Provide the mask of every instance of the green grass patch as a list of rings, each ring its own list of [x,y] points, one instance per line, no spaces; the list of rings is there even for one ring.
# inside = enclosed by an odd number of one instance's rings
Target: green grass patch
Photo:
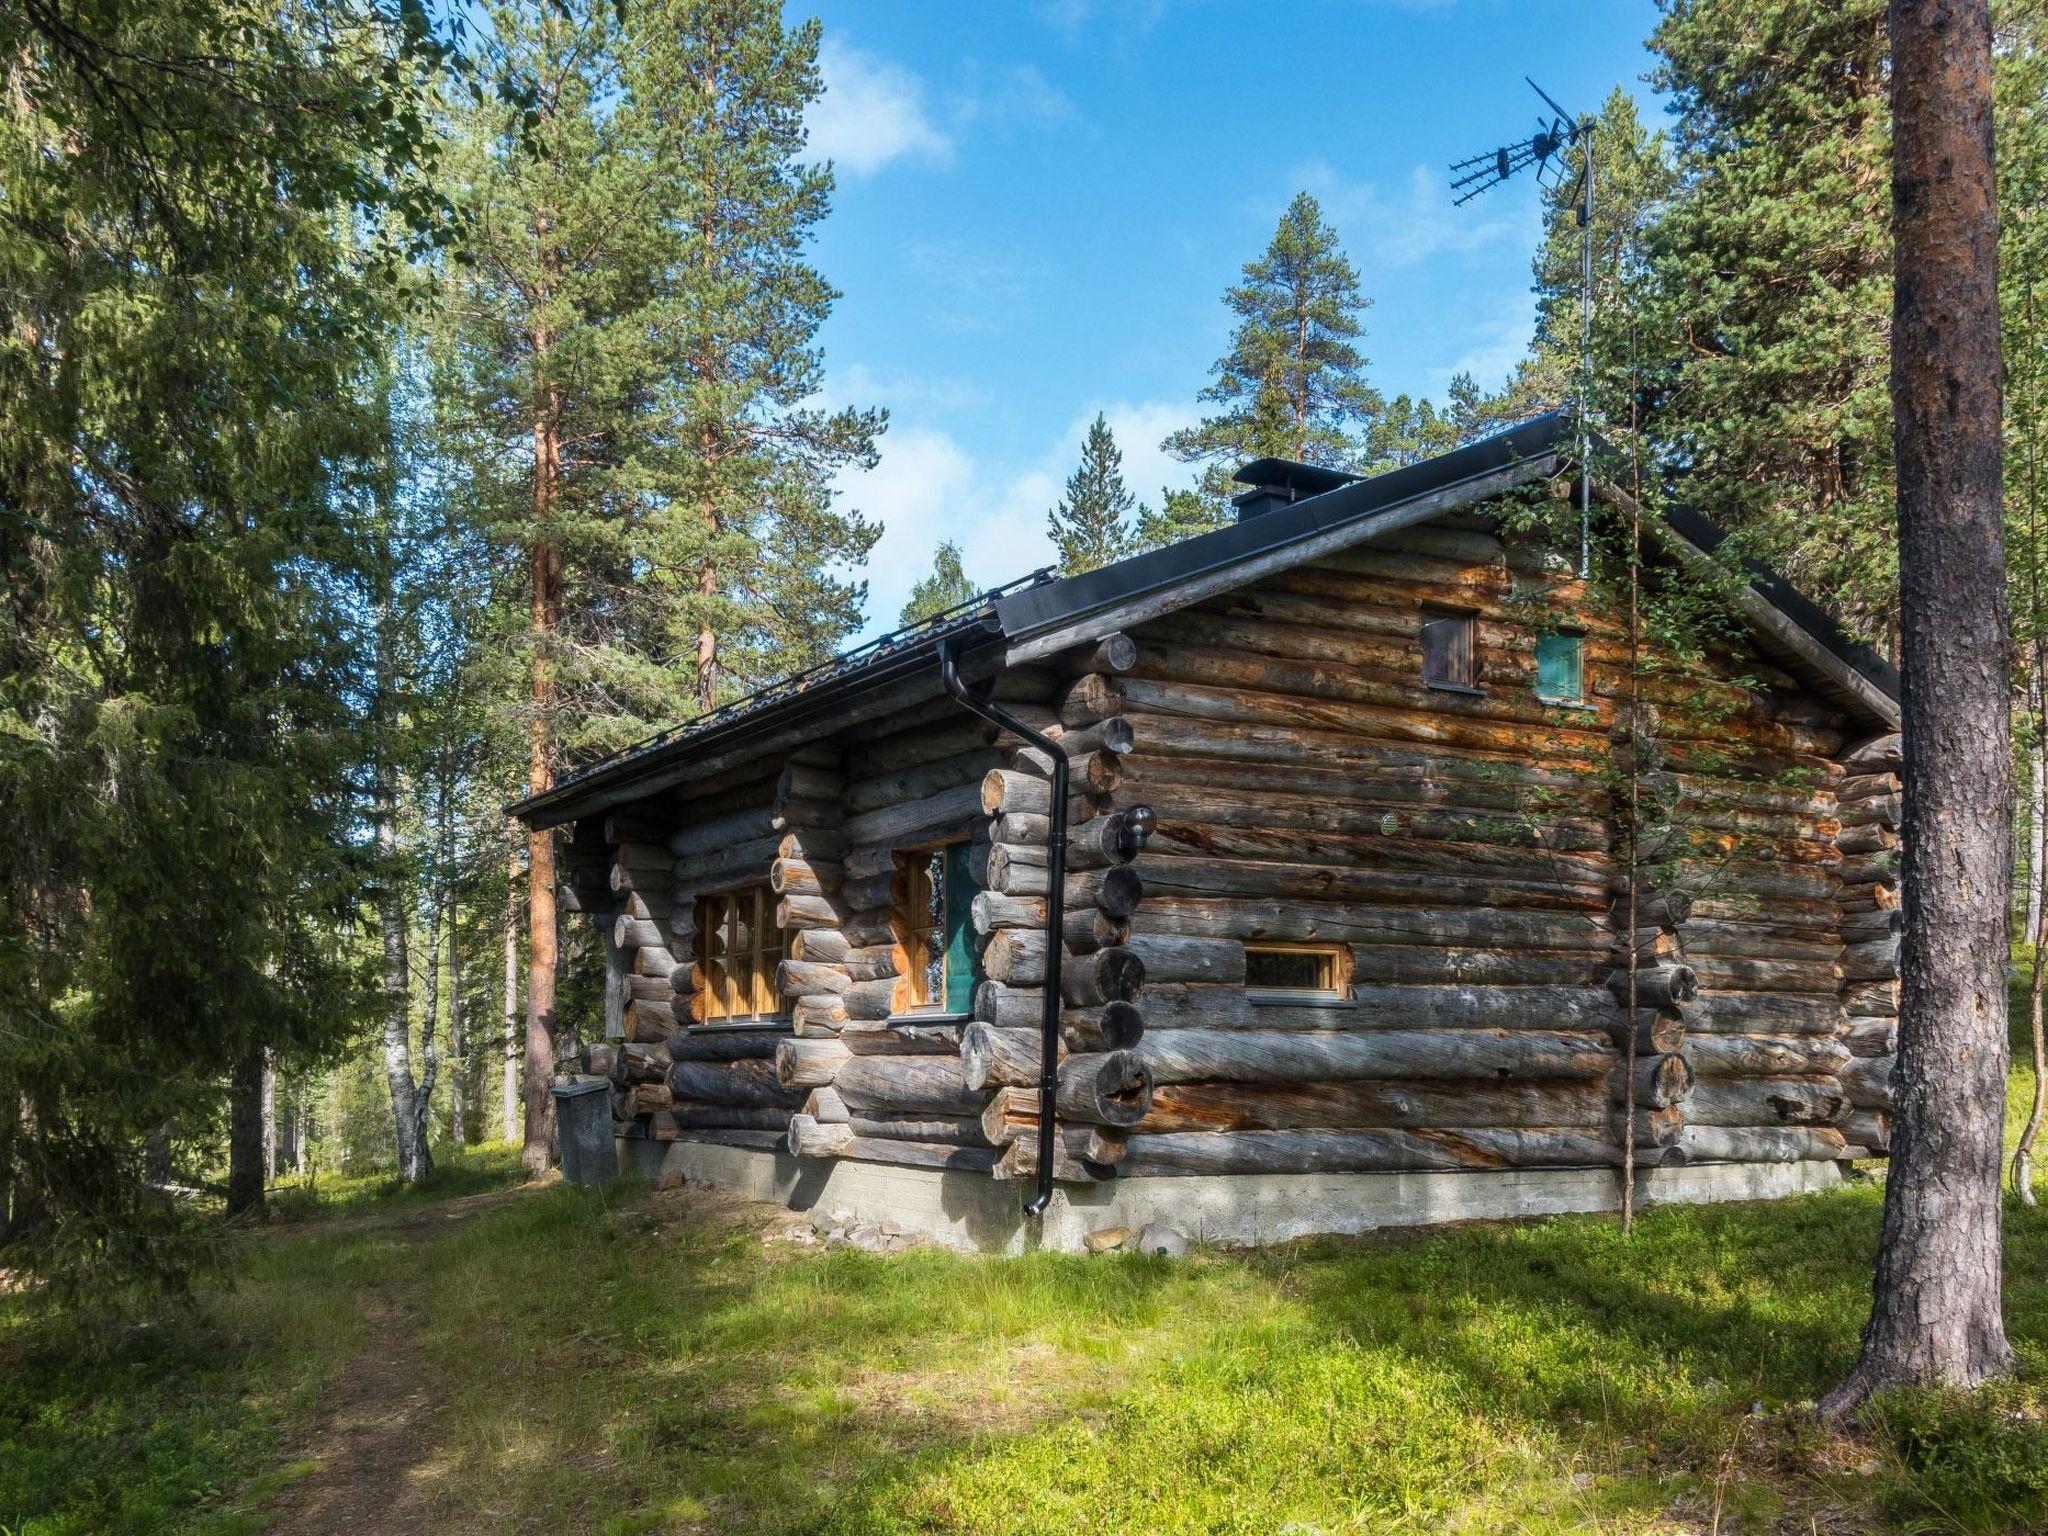
[[[2024,1531],[2048,1519],[2048,1215],[2010,1208],[2008,1321],[2024,1365],[2022,1381],[1972,1399],[1903,1393],[1848,1442],[1821,1435],[1803,1409],[1848,1369],[1865,1306],[1882,1191],[1867,1184],[1770,1205],[1651,1210],[1629,1241],[1604,1217],[1488,1225],[1183,1260],[1043,1255],[1002,1262],[928,1250],[887,1258],[789,1243],[749,1212],[698,1195],[546,1188],[472,1206],[456,1221],[419,1201],[327,1186],[320,1215],[253,1240],[242,1280],[91,1364],[38,1351],[0,1321],[0,1528],[35,1533],[264,1530],[278,1485],[303,1472],[312,1432],[361,1351],[391,1342],[367,1298],[404,1299],[407,1353],[435,1404],[412,1449],[409,1529],[515,1532],[1333,1532]],[[516,1178],[514,1159],[486,1154],[465,1191]]]

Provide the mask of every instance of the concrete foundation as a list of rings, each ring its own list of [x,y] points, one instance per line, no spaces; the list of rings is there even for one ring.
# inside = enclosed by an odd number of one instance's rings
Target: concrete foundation
[[[1030,1182],[996,1181],[983,1175],[844,1160],[799,1159],[783,1152],[685,1142],[620,1141],[621,1168],[648,1177],[673,1176],[803,1212],[818,1209],[905,1230],[959,1248],[1006,1254],[1037,1248],[1080,1252],[1090,1231],[1167,1225],[1197,1243],[1244,1247],[1319,1234],[1356,1234],[1380,1228],[1618,1209],[1620,1175],[1611,1169],[1556,1169],[1136,1178],[1057,1188],[1040,1233],[1021,1215]],[[1651,1205],[1765,1199],[1831,1188],[1843,1179],[1841,1166],[1828,1160],[1791,1163],[1722,1163],[1650,1170],[1639,1176],[1638,1203]]]

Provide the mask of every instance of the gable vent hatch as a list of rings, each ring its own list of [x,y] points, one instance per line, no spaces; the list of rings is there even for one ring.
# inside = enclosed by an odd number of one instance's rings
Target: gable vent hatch
[[[1234,472],[1233,479],[1249,488],[1231,497],[1239,523],[1293,503],[1356,482],[1364,477],[1347,472],[1270,457],[1251,461]]]

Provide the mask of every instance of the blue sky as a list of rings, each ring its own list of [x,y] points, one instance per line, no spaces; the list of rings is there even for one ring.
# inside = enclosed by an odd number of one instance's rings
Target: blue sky
[[[829,0],[789,11],[823,19],[825,95],[811,113],[812,149],[839,169],[834,211],[817,237],[816,264],[844,294],[823,333],[829,399],[890,408],[880,467],[842,482],[849,501],[888,526],[869,568],[871,634],[887,628],[942,537],[961,544],[970,576],[992,585],[1050,560],[1043,526],[1094,413],[1106,411],[1142,499],[1190,474],[1157,451],[1161,437],[1198,415],[1196,396],[1228,335],[1222,292],[1264,246],[1285,203],[1304,186],[1320,196],[1372,298],[1365,349],[1380,390],[1438,395],[1459,368],[1496,385],[1526,347],[1532,315],[1528,270],[1538,231],[1534,185],[1525,180],[1455,209],[1447,194],[1447,162],[1533,132],[1539,105],[1521,80],[1525,71],[1573,110],[1590,110],[1617,83],[1649,102],[1643,41],[1657,20],[1653,0],[1306,0],[1282,6],[1203,0],[1015,0],[1004,3]]]

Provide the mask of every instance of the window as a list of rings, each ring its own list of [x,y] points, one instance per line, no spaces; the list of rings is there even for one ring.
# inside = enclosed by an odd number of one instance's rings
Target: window
[[[776,989],[776,970],[786,951],[785,934],[774,926],[776,898],[764,883],[698,899],[696,907],[696,959],[704,979],[702,1022],[711,1023],[772,1022],[785,1017],[783,1001]]]
[[[1539,635],[1536,646],[1537,676],[1536,692],[1539,698],[1550,701],[1576,703],[1583,701],[1583,637],[1574,634]]]
[[[1476,691],[1475,645],[1476,619],[1472,614],[1424,610],[1421,630],[1424,681],[1427,686],[1458,690]]]
[[[977,888],[969,868],[970,843],[957,842],[898,854],[898,862],[905,875],[905,903],[900,915],[909,964],[904,988],[899,990],[897,1005],[901,1011],[930,1010],[964,1014],[971,1010],[975,985],[982,978],[970,909]]]
[[[1333,945],[1247,945],[1246,950],[1246,986],[1248,993],[1282,999],[1339,999],[1348,993],[1344,949]]]

